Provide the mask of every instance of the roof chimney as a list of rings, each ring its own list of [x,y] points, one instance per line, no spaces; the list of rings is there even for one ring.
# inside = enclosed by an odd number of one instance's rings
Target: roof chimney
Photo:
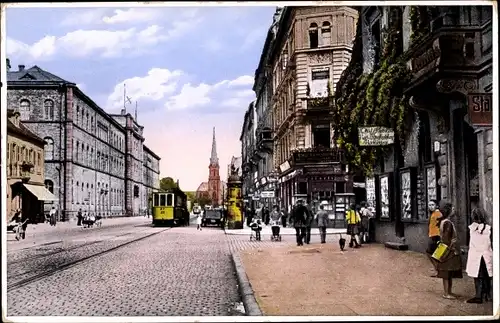
[[[24,71],[25,67],[25,65],[18,65],[19,71],[21,71],[19,72]]]
[[[11,65],[10,64],[10,60],[8,57],[6,60],[6,65],[7,71],[10,71]]]

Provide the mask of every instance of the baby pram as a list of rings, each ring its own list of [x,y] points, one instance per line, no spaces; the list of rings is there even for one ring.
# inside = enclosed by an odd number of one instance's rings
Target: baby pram
[[[271,221],[271,231],[272,229],[271,241],[281,241],[280,228],[280,221],[276,220],[272,220],[274,221]]]
[[[262,232],[261,220],[259,219],[254,219],[250,225],[251,230],[250,241],[254,240],[258,241],[261,241],[261,230]]]
[[[103,217],[99,216],[88,215],[84,217],[82,223],[84,228],[90,228],[94,226],[94,224],[98,227],[100,227],[102,224],[102,218]]]

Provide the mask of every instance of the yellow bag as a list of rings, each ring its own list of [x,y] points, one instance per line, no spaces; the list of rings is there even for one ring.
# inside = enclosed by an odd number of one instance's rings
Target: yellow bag
[[[445,243],[440,242],[432,255],[432,258],[436,259],[437,261],[441,261],[445,259],[450,251],[448,245],[444,244]]]

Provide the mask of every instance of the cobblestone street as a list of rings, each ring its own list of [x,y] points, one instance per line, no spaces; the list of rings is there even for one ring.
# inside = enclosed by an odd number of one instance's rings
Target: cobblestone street
[[[200,233],[194,226],[175,228],[155,228],[144,225],[139,227],[134,223],[119,230],[102,228],[98,239],[89,232],[96,229],[88,230],[89,239],[79,238],[80,243],[74,241],[64,245],[47,245],[40,247],[9,252],[8,267],[9,286],[8,293],[8,316],[163,316],[240,315],[244,314],[234,309],[239,300],[239,296],[225,233],[217,228],[205,228]],[[35,274],[42,274],[48,270],[54,270],[52,274],[33,281],[29,280]],[[58,266],[75,261],[79,263],[57,271]],[[23,278],[28,280],[25,284],[15,284]]]

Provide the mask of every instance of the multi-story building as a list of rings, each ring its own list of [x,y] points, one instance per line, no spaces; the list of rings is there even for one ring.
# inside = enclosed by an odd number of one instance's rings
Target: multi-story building
[[[249,104],[246,112],[245,112],[240,139],[242,150],[242,194],[247,207],[253,207],[254,195],[255,189],[254,180],[257,180],[257,176],[256,172],[257,166],[254,160],[255,156],[254,152],[255,146],[255,141],[254,102]]]
[[[29,219],[31,223],[36,223],[43,220],[43,208],[44,202],[51,202],[57,199],[52,193],[53,187],[44,182],[44,140],[36,135],[20,122],[20,113],[9,108],[7,111],[7,132],[6,163],[7,185],[6,189],[7,213],[7,223],[11,220],[17,211],[20,210],[24,217]]]
[[[143,149],[142,127],[138,126],[131,115],[124,112],[120,115],[109,115],[85,94],[73,83],[65,80],[36,66],[25,70],[25,65],[20,65],[18,71],[11,71],[8,61],[8,105],[20,112],[22,121],[36,134],[45,140],[45,170],[47,186],[52,186],[57,199],[63,220],[72,218],[78,210],[99,214],[105,217],[125,215],[138,215],[147,204],[146,191],[143,176]],[[151,154],[157,166],[159,162],[158,156]],[[158,174],[157,168],[153,171]],[[155,186],[160,186],[158,181]]]
[[[425,251],[426,244],[422,237],[427,231],[429,213],[427,207],[430,200],[448,200],[455,208],[453,219],[461,246],[466,249],[471,210],[480,205],[491,215],[493,210],[492,185],[492,157],[493,151],[491,94],[493,81],[492,76],[492,6],[415,6],[384,7],[368,6],[361,9],[362,21],[354,47],[361,49],[346,71],[352,80],[379,70],[384,47],[390,45],[383,41],[391,30],[399,35],[395,44],[391,44],[399,57],[404,59],[411,79],[404,90],[406,97],[410,98],[406,108],[412,118],[402,145],[395,144],[391,154],[377,164],[371,192],[377,210],[376,239],[382,242],[405,243],[412,250]],[[359,70],[358,66],[363,66],[360,75],[354,75],[354,70]]]
[[[304,198],[310,203],[316,203],[322,200],[332,201],[335,195],[352,191],[352,177],[347,176],[348,170],[341,162],[341,153],[336,149],[333,141],[330,97],[342,72],[349,63],[358,15],[358,10],[343,6],[320,6],[316,7],[285,7],[279,11],[266,41],[260,65],[267,67],[258,69],[260,83],[258,88],[268,92],[264,95],[269,97],[267,105],[272,110],[272,118],[261,112],[265,123],[272,119],[273,139],[273,169],[279,172],[279,180],[278,193],[282,207],[290,207],[297,198]],[[266,131],[262,131],[261,142],[266,143]]]

